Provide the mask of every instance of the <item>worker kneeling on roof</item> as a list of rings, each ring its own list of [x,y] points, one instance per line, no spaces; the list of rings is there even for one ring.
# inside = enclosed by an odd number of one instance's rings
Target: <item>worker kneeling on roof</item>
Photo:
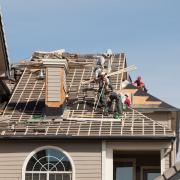
[[[137,86],[137,87],[142,89],[143,91],[147,92],[148,91],[145,86],[145,84],[142,80],[141,76],[138,76],[136,80],[134,81],[133,85]]]
[[[125,96],[125,99],[123,103],[124,103],[125,107],[126,108],[131,106],[131,102],[129,98],[129,95],[127,94],[123,95]]]

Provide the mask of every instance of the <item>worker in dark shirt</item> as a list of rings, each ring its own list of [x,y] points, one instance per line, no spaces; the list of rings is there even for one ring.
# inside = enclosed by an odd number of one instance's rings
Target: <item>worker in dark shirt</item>
[[[123,106],[122,102],[121,95],[116,93],[117,92],[111,92],[109,97],[108,108],[110,111],[113,102],[115,99],[115,108],[116,106],[115,112],[113,117],[116,119],[120,118],[121,114],[122,116],[123,110]]]
[[[107,115],[108,115],[108,110],[107,103],[106,94],[113,90],[113,88],[110,82],[108,76],[107,78],[107,73],[103,72],[102,72],[97,80],[98,84],[99,82],[98,96],[99,102],[98,100],[97,105],[100,101],[101,104],[104,108],[104,114]]]

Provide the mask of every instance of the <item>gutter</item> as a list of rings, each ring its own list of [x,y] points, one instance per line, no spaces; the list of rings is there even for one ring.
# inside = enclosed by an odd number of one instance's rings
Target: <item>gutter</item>
[[[165,112],[176,112],[180,110],[177,108],[149,108],[151,107],[147,108],[136,107],[132,107],[135,109],[139,111],[140,112],[147,113],[160,112],[158,111]]]
[[[164,141],[174,140],[173,141],[177,138],[174,136],[75,136],[57,135],[26,135],[18,136],[14,135],[16,136],[0,136],[0,140],[109,140],[122,141],[139,140],[160,141],[158,140]]]

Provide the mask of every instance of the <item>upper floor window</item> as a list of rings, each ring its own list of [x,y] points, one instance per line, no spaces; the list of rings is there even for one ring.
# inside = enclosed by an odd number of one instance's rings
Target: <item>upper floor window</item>
[[[25,174],[25,180],[72,180],[72,166],[68,158],[65,154],[58,150],[49,148],[50,149],[47,149],[41,150],[37,152],[32,156],[27,164]]]

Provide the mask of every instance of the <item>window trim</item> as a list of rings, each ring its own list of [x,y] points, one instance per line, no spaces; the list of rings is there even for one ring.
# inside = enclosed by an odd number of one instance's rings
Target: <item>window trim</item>
[[[69,160],[71,164],[72,168],[72,180],[75,180],[75,168],[73,160],[71,157],[66,151],[59,147],[55,146],[42,146],[40,147],[39,147],[35,149],[30,153],[28,155],[25,159],[25,160],[23,164],[22,171],[22,180],[26,180],[25,179],[26,168],[29,161],[33,155],[42,150],[49,149],[54,149],[59,151],[65,154]]]
[[[144,170],[160,170],[161,171],[160,167],[158,166],[141,166],[140,169],[140,179],[143,180],[143,176]]]
[[[132,162],[133,166],[133,180],[136,180],[136,159],[134,158],[120,158],[116,161],[123,162]],[[113,161],[115,161],[114,158]]]

